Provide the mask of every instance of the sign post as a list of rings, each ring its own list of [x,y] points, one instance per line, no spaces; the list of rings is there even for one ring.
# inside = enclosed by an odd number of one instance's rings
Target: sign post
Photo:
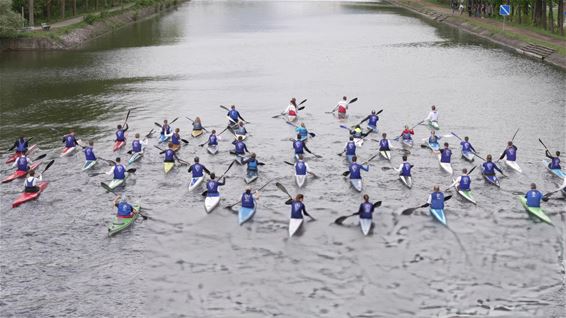
[[[504,32],[505,21],[506,17],[510,15],[511,7],[510,5],[500,5],[499,12],[500,15],[503,16],[503,24],[502,29]]]

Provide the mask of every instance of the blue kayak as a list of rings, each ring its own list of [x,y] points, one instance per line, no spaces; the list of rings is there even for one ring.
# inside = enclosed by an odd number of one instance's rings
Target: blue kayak
[[[550,161],[546,160],[542,160],[543,163],[548,170],[555,175],[563,179],[565,179],[566,177],[566,173],[560,169],[552,169],[549,167],[550,163]]]
[[[159,143],[163,143],[167,142],[170,138],[170,135],[165,135],[161,134],[159,138]]]
[[[434,209],[430,208],[430,212],[433,217],[438,221],[444,225],[447,225],[446,217],[445,216],[444,209]]]
[[[256,209],[256,203],[254,199],[254,208],[250,208],[240,207],[238,217],[239,225],[241,225],[251,219],[255,213]]]

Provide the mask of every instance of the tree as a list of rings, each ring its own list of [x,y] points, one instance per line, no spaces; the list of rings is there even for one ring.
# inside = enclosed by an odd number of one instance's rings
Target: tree
[[[0,0],[0,38],[16,37],[18,30],[22,27],[24,22],[21,16],[17,13],[11,10],[11,0]]]
[[[562,0],[558,0],[558,15],[557,13],[558,20],[557,18],[558,26],[560,31],[560,35],[564,36],[564,13],[563,15],[564,9],[564,1]]]
[[[33,27],[34,25],[34,0],[28,0],[28,9],[29,13],[28,18],[28,23],[30,27]]]

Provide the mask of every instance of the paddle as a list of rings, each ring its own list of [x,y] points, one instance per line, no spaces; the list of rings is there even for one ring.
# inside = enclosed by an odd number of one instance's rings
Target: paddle
[[[44,154],[40,155],[33,160],[34,161],[36,161],[44,158],[48,155],[47,154]]]
[[[14,144],[10,149],[9,147],[8,151],[12,151],[16,146],[16,143],[14,143]],[[28,144],[29,142],[29,141],[33,139],[33,137],[29,137],[31,138],[27,139]]]
[[[153,127],[148,133],[148,134],[145,135],[146,138],[151,138],[154,132],[154,131]]]
[[[367,120],[368,120],[369,116],[367,117],[363,120],[361,121],[356,125],[351,126],[352,128],[356,126],[360,125]],[[383,109],[379,110],[378,113],[377,111],[375,115],[378,115],[383,112]],[[371,127],[370,130],[372,130]]]
[[[378,153],[369,158],[367,161],[363,162],[362,165],[365,163],[366,164],[373,160],[374,159],[379,156],[379,151]],[[343,172],[342,175],[344,176],[348,176],[350,173],[349,169],[348,171]]]
[[[285,115],[285,113],[280,113],[282,114],[279,114],[271,117],[274,118],[279,118],[281,116]],[[308,100],[306,99],[305,99],[296,106],[299,106],[306,102]],[[302,110],[306,107],[302,106],[304,107],[297,107],[297,110]]]
[[[359,213],[361,212],[357,212],[350,215],[344,216],[342,216],[338,218],[334,221],[335,224],[342,225],[342,223],[348,218],[357,215],[361,214]],[[382,205],[382,201],[378,201],[373,204],[374,209]]]
[[[412,130],[423,123],[425,121],[423,120],[421,121],[409,129]],[[402,135],[401,133],[398,137],[394,138],[395,141],[398,141],[400,137],[401,139]]]
[[[190,119],[192,118],[186,117],[185,118],[187,119],[193,123],[194,123],[194,120]],[[210,132],[204,127],[202,127],[203,130],[207,132]]]
[[[306,171],[315,178],[318,178],[319,176],[310,171]],[[285,161],[283,162],[289,165],[293,166],[296,165],[292,163],[287,161]]]
[[[298,127],[299,126],[295,124],[286,120],[286,123],[294,127]],[[312,132],[308,132],[308,134],[312,137],[316,137],[316,134]]]
[[[127,121],[129,118],[131,110],[128,110],[123,126],[124,128],[126,125]]]
[[[273,181],[277,179],[275,178],[268,181],[262,186],[258,189],[253,192],[256,193],[262,190],[263,189]],[[238,201],[235,203],[224,207],[227,209],[231,210],[236,205],[241,203],[241,201]]]
[[[228,126],[218,134],[216,135],[219,136],[231,127],[229,126]]]
[[[543,146],[548,153],[550,153],[549,149],[547,147],[540,138],[538,140]]]
[[[350,105],[350,104],[354,103],[358,100],[357,96],[356,98],[354,98],[347,103],[346,106]],[[325,112],[325,113],[330,114],[334,113],[338,108],[338,106],[336,106],[333,110],[329,112]]]
[[[172,124],[180,118],[178,117],[177,117],[169,123],[167,124],[171,125]],[[155,125],[161,128],[162,128],[162,125],[156,122],[154,122]]]
[[[41,175],[47,171],[53,164],[55,160],[51,160],[43,170],[40,174]]]
[[[430,204],[428,203],[426,203],[422,205],[417,207],[413,208],[406,209],[402,211],[402,215],[409,215],[413,213],[415,211],[420,208],[424,208],[429,206]],[[445,202],[449,200],[453,196],[449,195],[443,198]]]
[[[281,190],[283,192],[288,195],[289,199],[286,203],[293,200],[291,196],[287,190],[281,183],[277,182],[276,184],[277,188]],[[305,211],[303,211],[303,213],[313,220],[314,222],[315,220],[315,218],[313,217]]]

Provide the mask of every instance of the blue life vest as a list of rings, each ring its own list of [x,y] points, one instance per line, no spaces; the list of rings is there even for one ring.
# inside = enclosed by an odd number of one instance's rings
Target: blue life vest
[[[115,164],[113,175],[114,173],[114,179],[125,179],[125,175],[126,171],[125,167],[121,164],[117,164],[116,166]]]
[[[372,213],[374,212],[374,208],[373,204],[368,202],[365,202],[361,204],[359,210],[359,218],[366,219],[372,219]]]
[[[28,166],[28,162],[27,157],[23,156],[19,156],[17,160],[17,170],[20,171],[28,171],[29,167]]]
[[[119,129],[121,130],[117,130],[115,134],[116,136],[116,141],[125,141],[125,134],[123,129]]]
[[[549,166],[550,169],[561,169],[560,162],[560,161],[559,157],[554,157],[551,162]]]
[[[89,146],[84,149],[85,159],[91,161],[96,160],[96,156],[95,155],[92,147]]]
[[[142,143],[137,139],[135,139],[132,143],[132,152],[136,153],[140,153],[142,150]]]
[[[402,135],[402,139],[405,140],[412,140],[412,135],[409,133],[407,133],[403,132]]]
[[[164,162],[174,162],[175,158],[175,154],[173,150],[169,149],[167,149],[164,154],[165,156]]]
[[[66,136],[65,137],[65,146],[68,148],[77,146],[76,145],[76,140],[74,136],[68,135]]]
[[[256,159],[251,159],[247,161],[247,170],[252,170],[257,171],[258,169],[258,163]]]
[[[470,143],[466,141],[462,141],[460,144],[462,147],[462,151],[467,152],[469,152],[473,151],[471,149],[471,145]]]
[[[505,150],[506,160],[511,161],[516,161],[516,150],[514,146],[510,148],[508,148]]]
[[[295,151],[295,154],[304,154],[304,142],[299,140],[293,142],[293,147]]]
[[[27,151],[28,147],[28,141],[27,141],[23,138],[21,138],[17,140],[16,145],[15,151],[18,152],[23,152]]]
[[[432,199],[431,200],[431,205],[430,205],[432,209],[444,209],[444,194],[441,192],[433,192],[431,195]]]
[[[239,112],[236,110],[232,110],[232,109],[228,112],[228,115],[236,124],[239,120]]]
[[[381,139],[379,143],[380,148],[378,149],[381,151],[388,151],[390,150],[389,143],[387,139]]]
[[[369,116],[368,122],[368,126],[375,127],[376,127],[378,120],[379,122],[379,117],[377,115],[373,115],[373,114]]]
[[[346,146],[346,155],[350,155],[351,156],[356,155],[356,146],[354,141],[349,141]]]
[[[307,168],[305,162],[301,160],[300,160],[296,162],[295,167],[296,175],[306,175],[307,171]]]
[[[193,130],[202,130],[203,128],[201,123],[199,122],[193,122]]]
[[[543,196],[541,192],[537,190],[529,190],[525,195],[526,200],[527,198],[527,206],[532,207],[540,207],[540,202]]]
[[[28,189],[34,188],[34,180],[35,180],[37,179],[33,177],[29,177],[27,178],[26,179],[25,184],[25,188],[30,188]]]
[[[495,175],[495,164],[492,162],[485,162],[482,164],[483,168],[483,174],[488,175]]]
[[[303,219],[303,211],[305,206],[304,205],[302,202],[293,200],[291,204],[291,218],[298,219]]]
[[[411,164],[407,162],[404,162],[401,170],[400,173],[401,176],[411,176]]]
[[[300,127],[296,127],[295,131],[301,136],[301,139],[305,139],[308,138],[308,130],[306,128],[299,126]]]
[[[241,206],[245,208],[254,208],[255,205],[252,193],[248,193],[244,192],[241,198]]]
[[[236,141],[235,144],[235,153],[238,154],[243,155],[247,149],[247,148],[244,142],[240,141]]]
[[[452,153],[450,149],[446,148],[445,149],[441,149],[441,157],[440,162],[445,163],[450,163],[450,161]]]
[[[217,136],[213,134],[214,135],[210,135],[208,141],[208,145],[218,145]]]
[[[199,163],[196,163],[191,166],[192,177],[195,178],[202,177],[204,174],[204,166]]]
[[[179,145],[180,143],[180,135],[176,133],[173,133],[171,137],[171,143],[175,145]]]
[[[133,211],[133,207],[129,204],[125,202],[120,202],[118,205],[118,216],[126,217],[130,216]]]
[[[461,176],[459,186],[460,190],[470,190],[471,180],[471,178],[467,175],[463,175],[465,176]]]
[[[219,183],[215,180],[209,180],[206,185],[207,189],[207,196],[210,197],[219,196],[218,187],[219,187]]]
[[[368,171],[369,169],[355,162],[353,163],[351,163],[349,167],[350,175],[350,179],[361,179],[361,170]]]
[[[161,131],[161,135],[165,135],[166,133],[168,136],[171,132],[171,127],[168,125],[163,125]]]

